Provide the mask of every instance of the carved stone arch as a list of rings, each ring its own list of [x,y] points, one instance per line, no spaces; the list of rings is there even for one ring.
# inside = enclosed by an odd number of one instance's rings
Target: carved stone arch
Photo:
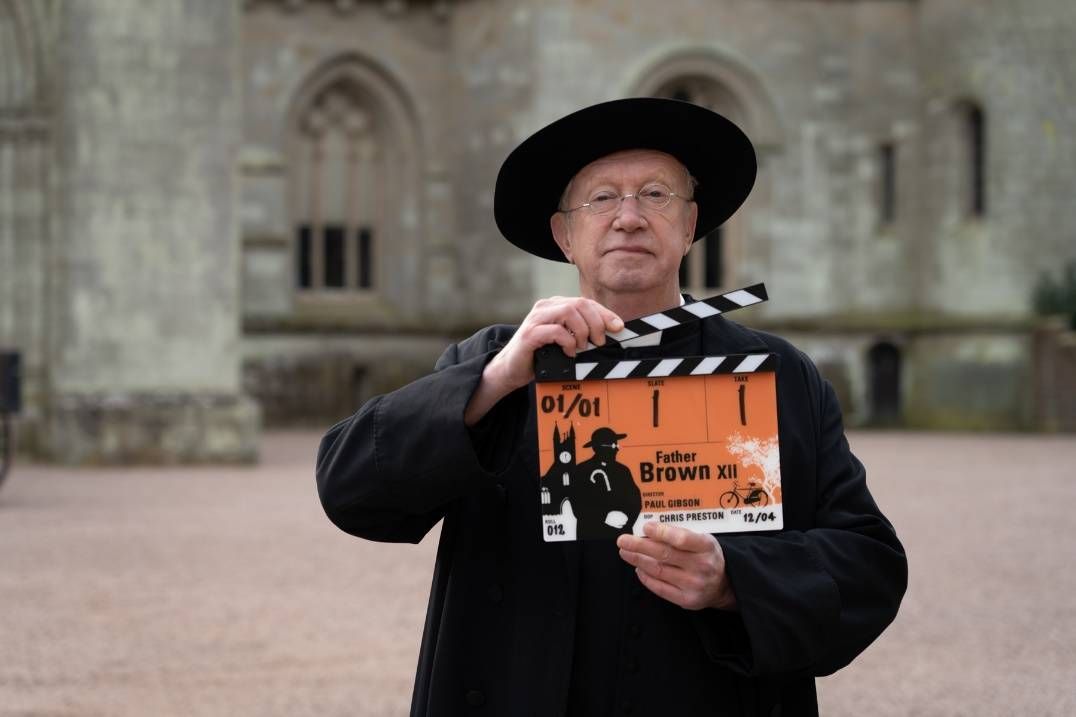
[[[420,242],[423,211],[421,185],[422,147],[413,104],[399,82],[377,63],[358,54],[350,53],[330,59],[311,71],[292,96],[286,118],[289,211],[294,234],[294,275],[299,300],[316,304],[327,297],[337,304],[342,297],[363,301],[374,299],[401,307],[421,306],[423,259]],[[333,268],[336,262],[342,262],[340,271]]]
[[[27,46],[29,41],[25,19],[21,16],[25,11],[21,3],[10,0],[0,0],[0,110],[6,113],[26,109],[31,103],[30,98],[32,94],[27,88],[32,87],[34,65]]]
[[[0,0],[0,111],[8,112],[15,111],[24,116],[40,113],[48,104],[50,81],[47,53],[56,13],[55,3],[50,0]]]
[[[642,59],[636,69],[629,76],[626,96],[664,96],[663,91],[680,82],[708,83],[716,94],[724,95],[724,100],[732,109],[730,118],[745,130],[758,150],[763,151],[782,146],[786,139],[776,105],[761,79],[747,63],[728,50],[710,46],[686,46],[656,51]]]
[[[285,118],[289,125],[293,125],[299,112],[309,103],[312,97],[341,78],[349,78],[359,84],[374,97],[390,112],[398,129],[410,133],[417,143],[419,135],[416,131],[417,111],[414,101],[403,83],[399,81],[391,71],[375,60],[355,52],[347,52],[322,62],[308,72],[292,93]]]
[[[744,269],[746,248],[750,244],[755,255],[762,255],[756,240],[748,241],[749,223],[745,215],[767,207],[771,190],[764,158],[784,144],[785,136],[774,101],[760,78],[747,63],[729,51],[711,46],[682,46],[658,50],[642,59],[629,76],[625,95],[660,96],[686,100],[709,108],[729,118],[743,129],[751,139],[759,155],[759,174],[751,197],[742,209],[722,226],[697,241],[682,263],[680,275],[681,287],[697,294],[708,295],[740,285],[751,278]]]

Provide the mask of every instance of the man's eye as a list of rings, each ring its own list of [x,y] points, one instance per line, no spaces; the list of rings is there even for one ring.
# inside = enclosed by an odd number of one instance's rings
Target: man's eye
[[[608,191],[603,191],[595,194],[590,200],[590,204],[599,204],[599,205],[608,203],[617,199],[617,195],[615,193]]]
[[[658,204],[668,201],[671,195],[671,190],[663,186],[655,185],[651,185],[640,190],[639,196],[644,199],[653,203]]]

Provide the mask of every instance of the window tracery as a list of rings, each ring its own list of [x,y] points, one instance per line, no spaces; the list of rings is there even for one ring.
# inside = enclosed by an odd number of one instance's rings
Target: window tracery
[[[318,93],[299,117],[300,148],[296,168],[297,198],[295,230],[297,285],[300,290],[369,291],[376,288],[377,231],[381,168],[384,157],[379,139],[379,121],[361,87],[347,78],[341,78]]]

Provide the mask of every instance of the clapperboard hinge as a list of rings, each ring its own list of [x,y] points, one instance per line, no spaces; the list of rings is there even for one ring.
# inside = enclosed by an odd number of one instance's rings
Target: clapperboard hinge
[[[567,356],[557,344],[543,346],[535,354],[535,372],[537,381],[579,381],[583,380],[681,376],[744,373],[776,370],[776,357],[771,354],[739,354],[723,356],[678,357],[635,360],[601,359],[596,361],[586,361],[586,354],[595,347],[588,343],[587,348],[573,359]],[[766,301],[768,297],[764,283],[754,285],[680,306],[626,322],[624,330],[606,336],[615,344],[619,344],[661,331]]]

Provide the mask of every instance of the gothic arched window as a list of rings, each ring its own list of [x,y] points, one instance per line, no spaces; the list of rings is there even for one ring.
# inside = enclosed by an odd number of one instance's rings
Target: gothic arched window
[[[378,259],[377,210],[381,200],[383,158],[379,150],[378,115],[357,83],[345,77],[321,90],[300,114],[298,123],[299,143],[296,160],[296,277],[299,290],[368,291],[377,287],[376,263]]]

